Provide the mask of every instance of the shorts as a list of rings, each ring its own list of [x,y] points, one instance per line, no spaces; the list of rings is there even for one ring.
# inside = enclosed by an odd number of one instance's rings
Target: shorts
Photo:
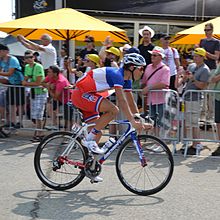
[[[216,100],[215,101],[215,123],[220,123],[220,101]]]
[[[6,92],[6,96],[7,104],[10,105],[15,105],[19,106],[20,105],[24,105],[25,103],[25,88],[21,87],[8,87],[7,91]]]
[[[31,118],[34,119],[39,120],[43,120],[45,108],[47,100],[47,93],[43,93],[45,94],[35,94],[35,98],[33,99],[31,99]]]
[[[202,101],[185,101],[185,123],[187,127],[199,127],[199,121],[202,107],[201,102]]]
[[[100,95],[96,93],[84,93],[81,91],[77,89],[75,89],[72,94],[72,97],[71,97],[73,105],[80,109],[83,115],[83,118],[85,122],[88,122],[92,120],[96,119],[100,117],[99,112],[99,108],[100,104],[103,99],[104,98]]]

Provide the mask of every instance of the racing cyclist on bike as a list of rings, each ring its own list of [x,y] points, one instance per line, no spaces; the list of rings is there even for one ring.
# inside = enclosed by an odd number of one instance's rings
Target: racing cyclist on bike
[[[80,77],[76,83],[76,88],[72,94],[72,101],[75,106],[81,110],[85,122],[95,122],[95,126],[91,130],[84,140],[82,140],[82,144],[94,153],[103,154],[104,152],[97,144],[101,136],[101,130],[113,120],[117,115],[120,109],[136,130],[140,130],[143,128],[143,124],[140,122],[135,120],[134,114],[139,112],[132,93],[132,81],[140,79],[143,73],[144,67],[146,65],[145,60],[140,54],[135,53],[131,53],[124,56],[123,61],[124,64],[122,68],[109,67],[105,67],[94,69]],[[113,88],[116,94],[116,99],[117,99],[119,108],[106,98],[110,93]],[[149,129],[152,126],[149,124],[145,128]],[[100,116],[99,114],[100,112],[104,113]]]

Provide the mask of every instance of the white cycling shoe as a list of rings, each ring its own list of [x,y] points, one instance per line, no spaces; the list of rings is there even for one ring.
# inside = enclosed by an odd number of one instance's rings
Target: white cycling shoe
[[[82,140],[81,143],[91,151],[94,153],[99,154],[103,154],[105,153],[104,149],[99,148],[99,147],[96,142],[92,140],[93,141]]]

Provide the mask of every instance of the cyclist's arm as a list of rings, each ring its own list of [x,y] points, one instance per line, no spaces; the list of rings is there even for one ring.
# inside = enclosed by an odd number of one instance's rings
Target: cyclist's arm
[[[129,106],[131,111],[133,114],[138,113],[139,113],[139,111],[136,103],[134,99],[133,95],[131,91],[126,91],[125,94],[127,100],[128,106]]]
[[[115,91],[116,97],[118,101],[119,109],[123,112],[125,116],[132,124],[136,122],[135,121],[133,115],[129,106],[123,90],[123,88],[119,87],[114,87]]]

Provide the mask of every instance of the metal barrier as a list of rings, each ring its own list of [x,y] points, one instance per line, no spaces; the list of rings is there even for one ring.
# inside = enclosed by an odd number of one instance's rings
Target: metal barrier
[[[186,145],[184,153],[184,156],[186,156],[188,148],[188,142],[210,142],[219,143],[218,130],[214,119],[215,111],[215,103],[216,97],[220,95],[220,91],[210,90],[189,90],[183,93],[182,100],[182,110],[183,116],[181,122],[182,125],[181,130],[181,141]],[[199,143],[197,146],[197,151],[196,153],[198,156],[202,147]],[[211,129],[211,135],[209,130]],[[220,115],[220,108],[219,110],[218,109]]]
[[[49,96],[46,91],[45,96],[41,97],[37,96],[33,97],[35,93],[33,89],[43,89],[43,87],[26,87],[19,85],[12,85],[0,84],[0,118],[1,126],[5,126],[12,130],[15,128],[18,129],[35,131],[39,130],[42,131],[46,131],[50,130],[53,131],[63,129],[69,129],[65,128],[66,124],[65,116],[72,118],[74,122],[79,122],[80,118],[79,112],[75,109],[68,108],[68,103],[63,104],[65,100],[70,100],[70,94],[68,93],[64,94],[60,101],[55,101]],[[42,128],[36,128],[35,120],[32,120],[31,115],[37,115],[42,114]],[[37,101],[36,105],[33,104]],[[34,108],[30,107],[34,106]]]
[[[185,92],[181,98],[176,91],[170,90],[151,90],[146,97],[142,95],[142,89],[132,91],[141,112],[149,111],[150,116],[155,116],[155,113],[158,113],[158,119],[153,134],[164,140],[173,143],[173,152],[175,152],[177,143],[181,142],[186,145],[184,154],[187,155],[188,143],[193,141],[202,142],[219,142],[216,125],[214,121],[214,111],[209,111],[211,110],[215,110],[215,99],[217,94],[219,95],[220,91],[208,90],[190,90]],[[55,101],[47,95],[45,103],[41,102],[42,107],[40,109],[41,111],[45,109],[43,116],[43,125],[41,129],[37,128],[35,123],[31,119],[31,114],[40,110],[38,109],[31,109],[33,100],[32,96],[33,91],[31,88],[35,88],[42,89],[42,87],[29,87],[0,84],[0,119],[1,125],[7,125],[10,129],[17,128],[34,131],[41,130],[39,131],[58,130],[65,129],[69,130],[72,123],[77,123],[82,119],[77,109],[72,109],[66,100],[70,100],[71,92],[63,93],[63,98],[59,101]],[[111,136],[119,136],[125,127],[115,128],[114,123],[110,123],[109,128],[104,130],[104,135]],[[193,127],[195,127],[195,123],[197,123],[197,127],[200,127],[200,136],[193,134]],[[201,119],[200,105],[202,102],[205,107],[212,106],[207,112],[204,108]],[[118,119],[125,119],[122,113],[120,114]],[[196,96],[200,103],[196,102],[195,105],[195,98]],[[110,97],[110,100],[115,99],[114,97]],[[111,132],[115,130],[118,132]],[[190,105],[194,102],[193,106]],[[210,128],[212,132],[210,133]]]

